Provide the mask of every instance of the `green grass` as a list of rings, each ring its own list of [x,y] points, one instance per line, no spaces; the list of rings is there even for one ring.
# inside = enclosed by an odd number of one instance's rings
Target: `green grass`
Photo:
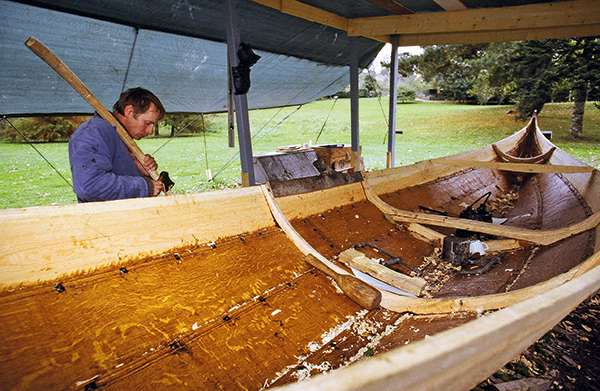
[[[416,102],[397,106],[397,128],[404,132],[396,137],[396,165],[405,165],[418,161],[465,151],[492,143],[513,133],[524,126],[525,122],[515,122],[514,116],[505,114],[512,106],[472,106],[453,104]],[[166,138],[143,139],[138,144],[144,152],[153,154],[160,165],[159,170],[167,170],[176,184],[175,193],[186,193],[240,186],[240,169],[238,148],[227,147],[226,115],[207,115],[211,127],[205,138],[201,136],[175,138],[154,154],[165,142]],[[297,107],[251,111],[250,122],[253,138],[253,154],[273,152],[277,147],[309,143],[316,144],[343,143],[350,144],[350,101],[339,99],[332,110],[333,100],[316,101],[303,106],[295,112]],[[8,208],[75,203],[76,199],[70,187],[29,144],[5,143],[0,145],[0,208]],[[583,140],[571,141],[566,139],[572,110],[572,104],[547,104],[540,116],[540,128],[553,131],[553,143],[594,167],[600,166],[600,111],[590,103],[586,109]],[[384,97],[360,100],[360,138],[366,169],[380,169],[385,166],[387,145],[386,140],[388,100]],[[35,147],[70,181],[67,143],[39,143]],[[206,182],[206,168],[216,177],[214,182]],[[330,115],[323,130],[324,120]]]

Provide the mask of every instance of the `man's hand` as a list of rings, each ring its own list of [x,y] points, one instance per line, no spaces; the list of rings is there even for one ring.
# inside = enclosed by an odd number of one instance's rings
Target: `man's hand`
[[[147,154],[146,154],[144,158],[144,164],[146,168],[153,171],[157,171],[158,167],[158,165],[155,160],[151,155]]]
[[[158,167],[158,165],[155,160],[151,155],[147,154],[145,155],[144,160],[144,165],[143,165],[136,159],[134,155],[130,152],[131,155],[138,170],[143,176],[147,176],[150,174],[148,170],[156,171]]]
[[[163,190],[164,192],[164,185],[161,181],[157,180],[151,180],[152,188],[151,196],[155,197],[159,195]],[[148,156],[150,155],[145,155]]]

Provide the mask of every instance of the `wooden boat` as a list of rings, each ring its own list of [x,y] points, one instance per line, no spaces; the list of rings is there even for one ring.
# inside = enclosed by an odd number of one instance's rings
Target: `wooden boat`
[[[232,190],[110,202],[1,211],[0,300],[0,390],[234,389],[371,390],[465,390],[474,386],[528,347],[600,286],[598,223],[600,218],[599,173],[556,147],[540,133],[535,116],[526,128],[495,144],[462,154],[369,173],[338,174],[327,172],[315,177]],[[460,246],[444,249],[459,229],[487,243],[485,256],[460,263],[444,261],[447,254],[458,255]],[[386,284],[374,296],[340,277],[353,272],[374,276]],[[457,217],[484,196],[489,210],[503,225]],[[379,258],[394,264],[385,268]],[[338,284],[356,299],[349,299]]]

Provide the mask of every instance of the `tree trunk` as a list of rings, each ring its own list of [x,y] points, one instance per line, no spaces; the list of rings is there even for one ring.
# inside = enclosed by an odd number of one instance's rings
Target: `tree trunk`
[[[585,108],[585,104],[587,100],[587,85],[582,85],[575,89],[573,112],[572,118],[569,130],[568,138],[573,139],[578,138],[582,136],[583,128],[583,121]]]

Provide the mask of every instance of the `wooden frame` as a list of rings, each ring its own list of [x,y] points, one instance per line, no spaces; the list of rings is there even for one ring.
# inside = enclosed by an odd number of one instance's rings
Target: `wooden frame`
[[[392,16],[348,19],[324,10],[304,4],[296,0],[252,0],[285,13],[345,31],[351,36],[363,36],[390,43],[390,37],[396,34],[400,36],[399,46],[425,46],[451,44],[471,44],[475,43],[562,38],[577,36],[591,36],[600,34],[600,5],[593,0],[576,0],[554,3],[471,10],[456,10],[459,2],[439,1],[452,12],[416,14],[399,10]]]

